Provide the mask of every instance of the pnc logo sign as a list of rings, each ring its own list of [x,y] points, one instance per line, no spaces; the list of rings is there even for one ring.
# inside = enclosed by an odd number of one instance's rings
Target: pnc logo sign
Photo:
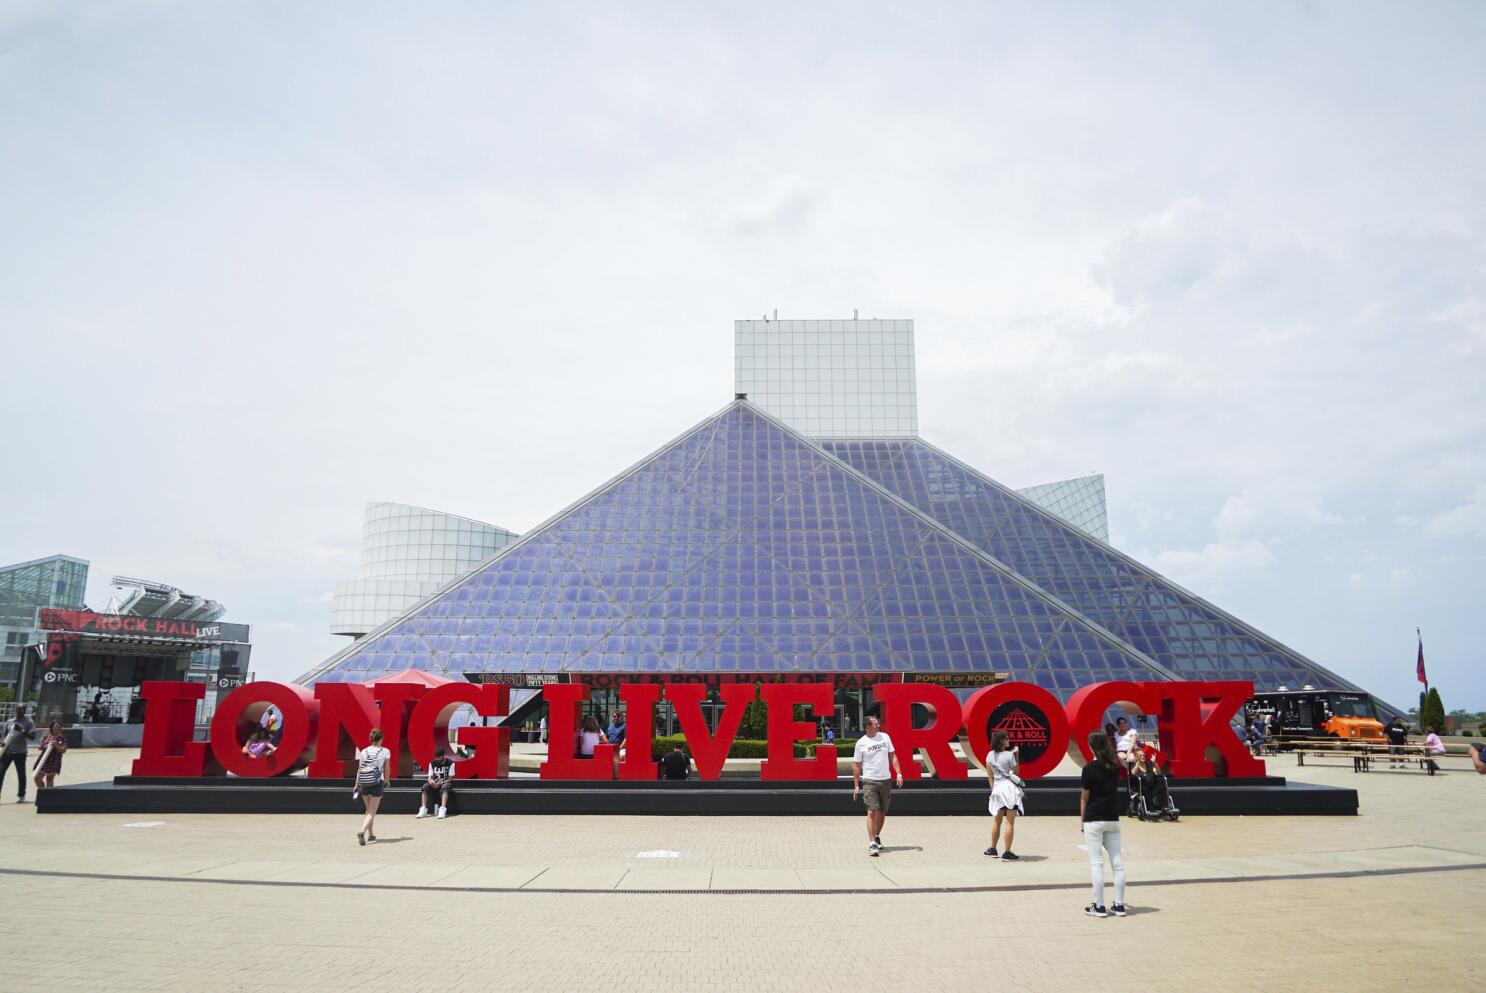
[[[464,706],[489,719],[507,715],[510,687],[499,683],[446,683],[435,686],[392,681],[373,684],[321,683],[313,687],[257,681],[238,687],[218,701],[207,742],[193,741],[196,707],[207,689],[202,683],[146,682],[140,687],[146,706],[141,753],[132,768],[136,776],[278,776],[303,768],[310,778],[347,778],[354,774],[354,750],[365,746],[373,729],[381,729],[397,775],[411,776],[414,762],[426,768],[436,748],[447,744],[450,720]],[[1081,688],[1064,703],[1035,684],[1008,682],[983,687],[962,703],[948,688],[928,683],[880,682],[871,687],[872,701],[901,758],[905,780],[920,779],[919,757],[941,779],[967,779],[969,768],[950,745],[956,741],[979,762],[989,751],[992,732],[1005,731],[1022,750],[1021,775],[1028,780],[1047,775],[1067,755],[1088,760],[1087,733],[1098,729],[1111,706],[1156,717],[1173,776],[1212,776],[1211,749],[1224,757],[1232,777],[1264,776],[1264,766],[1231,733],[1228,725],[1253,692],[1249,681],[1209,682],[1105,682]],[[580,683],[548,684],[541,689],[549,711],[548,739],[553,745],[540,769],[541,778],[560,780],[656,780],[658,767],[644,743],[653,739],[656,708],[663,698],[673,709],[702,779],[718,779],[747,707],[759,698],[767,710],[767,755],[759,770],[763,780],[832,780],[837,778],[837,749],[817,744],[812,755],[796,758],[795,744],[816,738],[818,716],[834,712],[834,688],[829,682],[751,681],[740,678],[713,687],[717,700],[708,700],[708,687],[695,682],[635,681],[619,685],[620,704],[628,716],[627,748],[621,760],[614,745],[599,745],[592,757],[579,757],[566,744],[575,740],[591,687]],[[455,763],[455,778],[505,778],[509,770],[510,729],[476,725],[462,728],[459,742],[474,754]],[[249,758],[241,745],[271,707],[282,716],[282,737],[272,757]]]

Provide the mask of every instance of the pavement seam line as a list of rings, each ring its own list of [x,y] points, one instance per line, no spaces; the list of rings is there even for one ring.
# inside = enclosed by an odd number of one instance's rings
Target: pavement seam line
[[[326,889],[495,894],[534,893],[538,894],[613,895],[657,894],[668,895],[805,895],[810,896],[886,894],[911,895],[941,895],[1072,890],[1086,890],[1089,882],[1004,884],[980,886],[929,886],[890,888],[803,888],[763,889],[757,888],[624,890],[605,888],[448,886],[438,887],[428,885],[331,883],[288,880],[263,880],[174,876],[134,876],[119,874],[0,868],[0,875],[46,878],[90,879],[103,881],[176,883]],[[1152,887],[1393,876],[1441,872],[1486,870],[1486,862],[1470,864],[1382,868],[1313,873],[1290,873],[1241,876],[1141,880],[1134,884],[1141,888]]]

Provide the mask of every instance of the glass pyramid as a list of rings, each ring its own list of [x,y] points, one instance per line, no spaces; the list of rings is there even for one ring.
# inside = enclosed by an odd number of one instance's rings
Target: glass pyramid
[[[999,671],[1039,683],[1062,695],[1093,679],[1167,679],[1173,674],[1042,591],[959,536],[746,402],[737,401],[405,614],[348,647],[299,681],[360,681],[410,667],[451,675],[480,672],[894,672]]]
[[[1186,679],[1251,679],[1258,689],[1295,688],[1308,684],[1325,689],[1359,689],[1154,572],[919,439],[821,441],[823,447],[1171,671]]]

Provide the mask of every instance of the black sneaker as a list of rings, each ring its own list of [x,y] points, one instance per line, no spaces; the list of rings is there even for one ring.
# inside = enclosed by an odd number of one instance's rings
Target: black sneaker
[[[1121,903],[1113,903],[1110,908],[1110,913],[1116,917],[1127,917],[1127,908]]]
[[[1001,861],[1019,861],[1019,856],[1018,856],[1009,850],[1000,856]]]
[[[875,846],[869,846],[869,850],[868,853],[870,857],[879,857],[880,853],[880,848],[874,845]]]
[[[365,846],[366,842],[366,838],[364,832],[357,832],[356,837],[359,845]]]
[[[880,834],[873,839],[876,844],[881,848],[882,844]]]
[[[1084,913],[1090,916],[1100,918],[1106,918],[1108,915],[1106,908],[1101,905],[1091,903],[1084,908]]]
[[[986,849],[983,855],[993,858],[999,857],[998,850],[994,846]]]

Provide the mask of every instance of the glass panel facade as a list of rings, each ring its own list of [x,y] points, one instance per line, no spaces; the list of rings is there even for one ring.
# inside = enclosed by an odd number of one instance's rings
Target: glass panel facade
[[[1063,695],[1090,678],[1166,678],[1147,658],[1046,596],[1003,566],[747,404],[737,402],[470,574],[463,581],[342,652],[301,680],[361,680],[410,667],[436,672],[756,672],[997,671],[1037,681]]]
[[[916,385],[913,320],[883,318],[839,320],[741,320],[735,322],[735,392],[745,394],[753,404],[808,437],[911,437],[917,434]]]
[[[13,685],[18,680],[22,647],[39,643],[43,638],[36,627],[40,608],[77,609],[83,608],[89,564],[85,561],[64,556],[53,556],[0,568],[0,685]]]
[[[1103,474],[1092,475],[1032,486],[1016,490],[1020,495],[1090,535],[1104,542],[1109,542],[1108,518]]]
[[[400,615],[517,540],[517,535],[500,527],[433,510],[389,502],[369,503],[365,517],[360,565],[358,578],[337,582],[332,604],[331,633],[359,637]]]
[[[824,441],[826,449],[1105,628],[1183,679],[1251,679],[1259,690],[1310,684],[1320,688],[1357,688],[1202,601],[1152,571],[918,439],[876,441]]]

